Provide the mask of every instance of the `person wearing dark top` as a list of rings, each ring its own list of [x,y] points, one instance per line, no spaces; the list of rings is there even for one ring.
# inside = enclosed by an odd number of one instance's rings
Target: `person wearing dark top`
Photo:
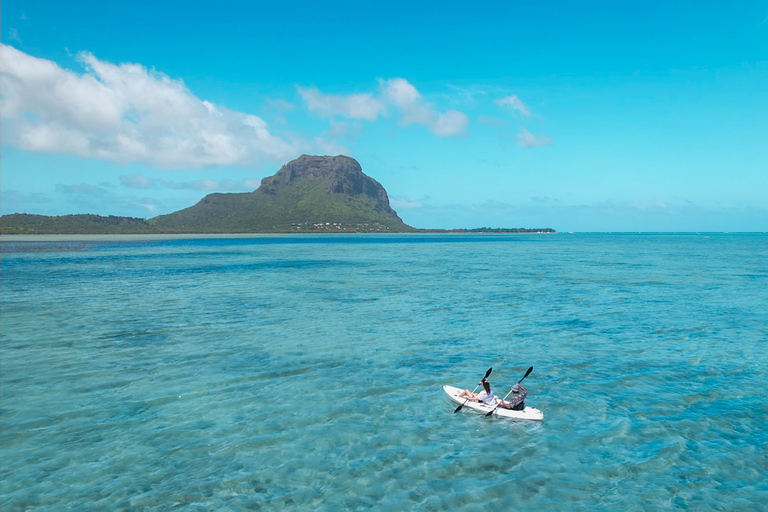
[[[505,408],[513,410],[521,410],[525,409],[524,401],[527,394],[527,390],[523,385],[518,383],[512,387],[512,391],[513,395],[510,401],[502,401],[501,404]]]

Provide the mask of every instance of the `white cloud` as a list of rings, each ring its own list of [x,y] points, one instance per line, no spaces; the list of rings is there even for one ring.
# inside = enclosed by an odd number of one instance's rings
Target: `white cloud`
[[[518,145],[522,147],[531,147],[551,145],[553,142],[551,138],[545,135],[538,136],[530,133],[526,128],[522,128],[521,132],[517,134]]]
[[[431,130],[437,135],[443,137],[448,137],[458,135],[464,132],[468,124],[468,117],[463,113],[453,110],[449,110],[443,114],[439,114],[430,127]]]
[[[426,126],[435,134],[442,137],[449,137],[463,134],[468,126],[468,117],[462,112],[451,110],[444,113],[437,112],[431,103],[424,102],[422,96],[415,87],[403,78],[396,78],[380,82],[384,97],[398,108],[401,114],[400,122],[404,124],[417,124]]]
[[[256,165],[264,160],[283,160],[301,151],[303,143],[273,135],[263,120],[256,116],[226,109],[196,97],[182,82],[138,64],[111,64],[83,51],[77,58],[86,66],[83,75],[63,69],[51,61],[30,56],[8,45],[1,45],[0,86],[2,90],[2,117],[11,127],[11,143],[28,151],[63,153],[124,163],[137,162],[168,168],[195,168],[220,165]]]
[[[501,107],[508,107],[516,111],[520,112],[520,114],[526,117],[530,116],[531,112],[528,106],[523,103],[518,97],[517,95],[512,95],[507,97],[501,98],[494,100],[497,105]]]
[[[385,81],[381,81],[381,85],[384,92],[385,96],[399,108],[404,111],[408,111],[421,104],[422,100],[422,96],[415,87],[406,80],[402,78],[396,78]]]
[[[388,80],[380,80],[380,89],[377,95],[370,93],[355,94],[346,96],[325,94],[314,88],[299,88],[299,92],[309,110],[331,118],[338,116],[350,119],[373,121],[386,114],[389,106],[399,112],[399,122],[404,125],[416,124],[426,126],[435,134],[441,137],[449,137],[464,134],[470,120],[464,113],[454,110],[440,112],[430,103],[424,101],[420,92],[404,78],[395,78]]]
[[[309,110],[328,117],[341,116],[353,119],[360,119],[370,121],[374,121],[385,111],[385,107],[381,100],[374,98],[372,94],[355,94],[347,96],[323,94],[317,88],[303,88],[299,87],[298,90]]]

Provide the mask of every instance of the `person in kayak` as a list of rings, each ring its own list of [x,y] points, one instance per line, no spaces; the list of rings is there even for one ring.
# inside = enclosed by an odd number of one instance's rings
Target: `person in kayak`
[[[524,401],[527,394],[526,388],[522,384],[518,383],[512,387],[512,391],[513,395],[512,399],[508,402],[501,400],[501,406],[508,409],[515,410],[524,410],[525,406]]]
[[[461,392],[459,396],[475,402],[482,402],[488,405],[496,405],[498,398],[493,393],[489,382],[487,379],[483,379],[478,385],[482,385],[484,389],[479,393],[475,393],[466,389]]]
[[[513,396],[511,400],[507,401],[500,399],[492,393],[489,381],[485,379],[480,383],[485,388],[478,395],[468,390],[462,391],[458,396],[466,398],[472,401],[485,403],[486,405],[493,406],[497,404],[507,409],[514,410],[525,410],[524,400],[527,395],[527,389],[520,383],[516,384],[512,387],[512,392]]]

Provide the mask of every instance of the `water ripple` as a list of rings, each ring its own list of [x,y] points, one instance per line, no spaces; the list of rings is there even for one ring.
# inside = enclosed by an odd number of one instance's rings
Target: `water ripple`
[[[228,238],[195,240],[91,241],[85,244],[42,242],[13,247],[3,240],[0,343],[0,504],[3,510],[395,510],[757,510],[768,497],[768,459],[765,454],[768,317],[768,238],[764,235],[683,235],[413,236]],[[516,422],[467,413],[456,414],[440,387],[448,383],[472,388],[490,365],[496,394],[502,394],[532,366],[527,403],[545,411],[544,423]]]

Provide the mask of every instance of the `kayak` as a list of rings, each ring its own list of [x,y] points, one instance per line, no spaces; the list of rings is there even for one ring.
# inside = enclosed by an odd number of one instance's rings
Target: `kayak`
[[[464,407],[476,412],[485,414],[493,410],[495,406],[486,405],[486,403],[469,401],[465,398],[458,395],[464,390],[452,386],[444,385],[443,389],[451,400],[460,404],[464,404]],[[522,410],[512,410],[499,406],[492,415],[507,418],[540,421],[544,420],[543,412],[537,409],[530,407],[526,407]]]

